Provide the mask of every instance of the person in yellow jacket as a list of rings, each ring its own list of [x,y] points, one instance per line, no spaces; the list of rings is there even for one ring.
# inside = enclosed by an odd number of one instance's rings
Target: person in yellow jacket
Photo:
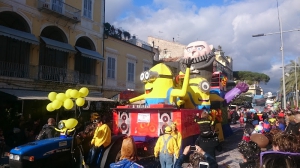
[[[177,128],[177,125],[174,121],[171,125],[172,131],[171,135],[175,138],[179,149],[181,148],[182,138],[182,136],[180,132],[179,132]]]
[[[174,164],[174,154],[177,159],[179,155],[179,148],[177,144],[176,139],[171,135],[172,131],[172,129],[170,126],[166,126],[164,132],[165,130],[165,134],[160,136],[158,139],[154,148],[154,153],[155,159],[156,161],[160,161],[161,167],[162,168],[173,168]],[[159,155],[159,159],[158,157]]]
[[[181,149],[182,137],[181,133],[179,132],[177,128],[177,125],[174,121],[171,125],[172,131],[171,135],[175,138],[178,146],[179,150]],[[174,165],[176,162],[176,158],[174,158]]]
[[[111,131],[109,127],[106,123],[106,118],[103,116],[99,117],[97,117],[94,121],[94,123],[97,123],[97,127],[95,130],[93,138],[91,141],[91,145],[92,147],[90,150],[89,155],[87,160],[87,164],[91,166],[95,166],[99,167],[104,151],[105,148],[110,145],[111,141]]]

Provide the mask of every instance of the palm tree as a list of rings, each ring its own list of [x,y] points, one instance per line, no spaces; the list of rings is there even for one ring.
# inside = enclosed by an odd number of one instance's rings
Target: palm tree
[[[300,78],[300,73],[299,58],[295,59],[297,60],[290,61],[290,63],[284,67],[285,69],[285,81],[286,95],[294,95],[290,93],[295,93],[296,90],[299,90],[299,85],[298,85]],[[282,80],[281,78],[280,94],[281,93],[283,93]],[[297,83],[297,89],[296,86],[296,81]],[[287,98],[288,100],[288,97]]]

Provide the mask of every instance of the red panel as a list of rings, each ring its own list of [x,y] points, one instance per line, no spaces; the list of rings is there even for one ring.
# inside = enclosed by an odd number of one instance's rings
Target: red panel
[[[118,115],[117,111],[113,111],[113,124],[112,122],[113,126],[113,134],[118,134],[119,132],[118,122],[119,118],[118,120]]]
[[[178,127],[178,129],[180,129],[182,136],[182,138],[185,138],[193,135],[197,135],[201,132],[200,131],[198,124],[194,122],[194,115],[195,117],[196,113],[200,113],[198,114],[201,115],[202,110],[192,110],[182,109],[180,113],[181,113],[181,128]]]
[[[145,113],[150,113],[151,122],[149,123],[145,123],[139,122],[138,124],[138,113],[131,113],[131,118],[130,129],[131,135],[136,136],[143,136],[158,137],[159,135],[159,127],[158,129],[159,122],[157,110],[153,111],[149,111],[151,110],[144,112]]]
[[[194,121],[194,117],[198,112],[200,116],[202,111],[203,110],[185,109],[173,109],[175,110],[169,109],[152,109],[150,108],[139,111],[135,111],[138,109],[133,109],[126,112],[130,117],[125,121],[120,115],[125,114],[122,109],[117,109],[119,113],[113,112],[113,133],[116,134],[122,132],[121,128],[123,128],[121,124],[126,124],[129,128],[128,132],[126,133],[135,136],[141,136],[158,137],[165,126],[171,124],[172,122],[176,122],[179,132],[181,132],[183,138],[185,138],[193,135],[197,135],[200,133],[199,126]],[[150,122],[148,123],[142,122],[138,122],[138,113],[150,113]]]
[[[163,104],[152,104],[151,103],[150,108],[174,108],[174,106],[173,105]]]

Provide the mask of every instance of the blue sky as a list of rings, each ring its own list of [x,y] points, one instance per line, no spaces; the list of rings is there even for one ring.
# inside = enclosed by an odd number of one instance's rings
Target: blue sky
[[[197,6],[207,7],[208,6],[217,5],[215,6],[225,5],[229,3],[231,3],[227,0],[191,0],[191,2],[195,4]],[[153,0],[133,0],[133,4],[136,6],[146,6],[150,4],[153,4]]]
[[[253,34],[278,32],[279,28],[278,23],[277,0],[106,0],[106,21],[117,27],[127,31],[135,35],[141,40],[146,41],[148,36],[156,37],[172,41],[173,36],[176,42],[186,45],[197,40],[206,41],[216,47],[221,45],[225,55],[233,58],[234,64],[233,71],[243,70],[264,73],[270,76],[271,80],[267,85],[261,84],[265,91],[276,92],[280,85],[280,79],[282,75],[281,65],[280,39],[280,35],[276,34],[260,37],[252,37]],[[300,29],[300,0],[278,0],[279,4],[279,8],[283,30],[287,30]],[[283,34],[285,65],[300,56],[300,31]]]

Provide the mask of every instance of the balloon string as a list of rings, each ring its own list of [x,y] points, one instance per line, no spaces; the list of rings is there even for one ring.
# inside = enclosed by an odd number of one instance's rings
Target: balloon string
[[[79,106],[78,110],[79,108],[79,112],[78,119],[80,117],[81,113],[81,108]]]

